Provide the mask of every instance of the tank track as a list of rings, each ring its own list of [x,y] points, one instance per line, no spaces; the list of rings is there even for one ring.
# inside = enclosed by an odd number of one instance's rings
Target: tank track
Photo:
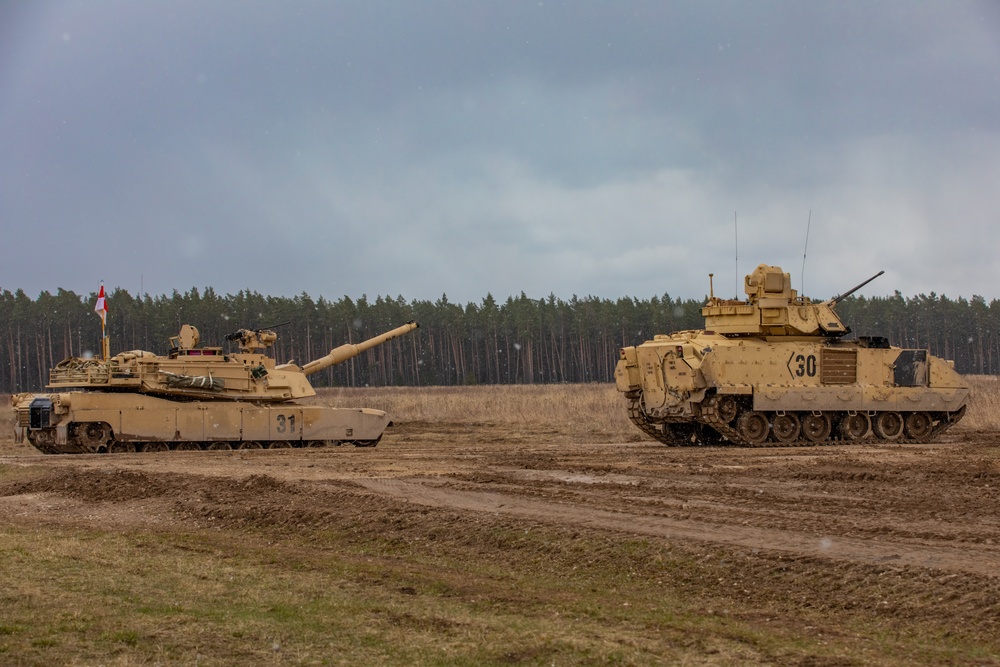
[[[55,445],[40,441],[32,441],[29,437],[29,443],[38,450],[44,454],[59,454],[60,452],[58,448]]]
[[[705,424],[719,433],[731,444],[739,446],[755,446],[754,444],[747,442],[743,435],[734,427],[728,422],[724,421],[718,410],[718,401],[716,396],[711,396],[702,402],[701,406],[700,419]]]
[[[791,441],[778,441],[770,435],[762,442],[756,442],[749,439],[734,426],[738,418],[732,417],[727,421],[722,413],[716,396],[711,396],[701,403],[697,421],[709,430],[716,432],[721,439],[713,441],[708,438],[665,437],[658,424],[649,421],[641,407],[641,395],[628,398],[629,416],[631,421],[652,438],[671,446],[691,446],[711,444],[758,448],[822,446],[857,444],[917,444],[929,442],[941,435],[963,418],[966,410],[965,406],[937,422],[925,436],[920,438],[911,438],[904,435],[894,439],[879,439],[870,428],[865,436],[855,439],[845,439],[838,436],[835,427],[831,428],[831,435],[823,440],[817,441],[801,438]],[[672,434],[669,425],[665,424],[661,427]]]
[[[925,442],[942,434],[961,420],[964,416],[967,409],[967,405],[963,405],[960,410],[955,413],[948,415],[948,419],[944,419],[940,421],[933,428],[931,432],[927,437],[920,440],[917,442]]]
[[[629,418],[637,427],[651,438],[669,446],[682,446],[689,444],[681,437],[669,428],[668,424],[654,424],[648,420],[645,413],[642,409],[640,397],[627,397]]]
[[[708,444],[720,444],[718,435],[705,425],[696,422],[666,423],[658,423],[650,422],[641,407],[641,398],[628,398],[628,412],[630,420],[641,430],[652,438],[668,446],[700,446]]]
[[[381,441],[381,437],[373,440],[332,440],[252,442],[236,441],[196,442],[192,441],[166,442],[162,441],[152,442],[127,442],[111,441],[105,445],[89,447],[76,444],[65,447],[42,442],[28,442],[36,449],[45,455],[113,454],[158,453],[167,452],[255,450],[268,449],[291,449],[351,446],[360,448],[375,447]]]

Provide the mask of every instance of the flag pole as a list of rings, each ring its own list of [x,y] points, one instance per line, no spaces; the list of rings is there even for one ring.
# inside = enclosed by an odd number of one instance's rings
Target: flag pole
[[[105,321],[102,317],[102,344],[103,360],[107,362],[109,355],[109,340],[105,333]]]
[[[106,318],[108,310],[106,303],[106,298],[103,280],[102,279],[97,301],[94,308],[95,312],[100,316],[102,323],[102,353],[103,361],[107,362],[109,357],[109,340],[106,334]]]

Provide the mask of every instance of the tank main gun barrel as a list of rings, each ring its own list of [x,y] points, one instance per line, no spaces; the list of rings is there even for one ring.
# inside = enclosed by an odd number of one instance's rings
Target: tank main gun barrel
[[[831,305],[836,305],[875,279],[884,274],[884,270],[880,270],[878,273],[859,284],[848,291],[830,300]]]
[[[333,349],[326,355],[304,365],[301,370],[307,376],[325,369],[333,365],[338,364],[357,356],[365,351],[418,328],[419,326],[414,320],[390,331],[357,344],[345,344]]]

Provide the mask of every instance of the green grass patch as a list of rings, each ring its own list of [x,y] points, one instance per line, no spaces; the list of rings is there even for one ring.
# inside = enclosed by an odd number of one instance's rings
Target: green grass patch
[[[0,652],[25,664],[257,664],[274,662],[298,664],[479,665],[707,663],[730,664],[836,660],[843,664],[907,664],[990,659],[994,647],[952,639],[900,636],[898,625],[824,624],[821,613],[792,619],[735,594],[685,598],[685,581],[708,573],[692,555],[643,540],[596,542],[542,529],[516,530],[500,526],[474,531],[429,545],[396,541],[392,556],[377,556],[382,537],[368,541],[355,533],[352,540],[269,543],[259,535],[209,530],[173,534],[89,532],[9,527],[0,529],[0,588],[4,612],[0,632]]]

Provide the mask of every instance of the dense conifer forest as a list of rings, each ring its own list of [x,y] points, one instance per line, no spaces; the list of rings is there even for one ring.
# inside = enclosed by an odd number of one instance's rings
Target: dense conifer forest
[[[343,343],[356,343],[414,319],[422,328],[312,377],[316,386],[432,385],[611,382],[620,346],[638,344],[656,334],[702,327],[701,300],[671,298],[670,294],[649,298],[530,298],[524,294],[498,301],[488,294],[480,303],[454,304],[444,296],[434,302],[387,297],[329,300],[307,296],[271,297],[248,291],[222,296],[210,288],[138,298],[121,288],[108,293],[108,329],[112,352],[140,349],[163,354],[184,322],[198,327],[203,345],[226,347],[225,335],[240,328],[261,328],[283,323],[274,353],[277,361],[304,363]],[[905,298],[898,291],[893,297],[847,298],[837,310],[856,335],[885,335],[893,345],[930,349],[931,353],[955,360],[959,372],[983,374],[1000,373],[1000,302],[929,295]],[[47,381],[48,369],[65,357],[100,353],[100,319],[93,310],[96,294],[81,295],[61,289],[55,294],[43,292],[34,301],[22,291],[0,290],[0,392],[40,390]]]

